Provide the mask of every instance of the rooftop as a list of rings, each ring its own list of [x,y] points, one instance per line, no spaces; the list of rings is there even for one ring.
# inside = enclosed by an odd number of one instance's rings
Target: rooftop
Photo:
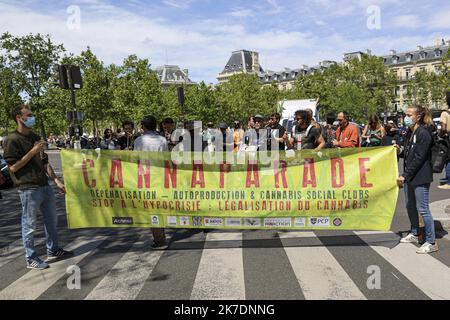
[[[182,70],[179,66],[173,65],[165,65],[155,68],[154,70],[158,75],[162,84],[168,85],[179,84],[197,84],[190,80],[189,77],[188,70],[186,69]]]

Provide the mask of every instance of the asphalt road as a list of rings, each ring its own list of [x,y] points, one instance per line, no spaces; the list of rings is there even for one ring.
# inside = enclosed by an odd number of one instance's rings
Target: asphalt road
[[[30,271],[25,268],[20,231],[21,206],[16,190],[4,191],[0,205],[0,299],[182,299],[250,299],[254,300],[349,299],[450,299],[450,236],[445,232],[441,232],[438,237],[439,252],[424,256],[415,254],[416,246],[411,244],[398,244],[399,237],[410,228],[405,208],[403,192],[400,193],[396,212],[390,232],[317,231],[313,232],[241,231],[216,230],[206,233],[193,230],[167,230],[172,242],[166,251],[153,251],[149,246],[151,238],[149,230],[139,229],[101,229],[67,230],[64,197],[57,195],[58,222],[60,230],[60,242],[64,247],[76,251],[73,258],[51,264],[51,268],[44,271]],[[71,266],[78,266],[81,273],[81,288],[70,291],[67,284],[72,274],[66,269]],[[436,182],[432,187],[431,202],[450,199],[449,192],[437,189]],[[43,222],[39,217],[37,236],[38,252],[45,254]],[[58,153],[50,152],[50,160],[57,173],[61,173],[61,165]],[[370,276],[379,274],[380,282]]]

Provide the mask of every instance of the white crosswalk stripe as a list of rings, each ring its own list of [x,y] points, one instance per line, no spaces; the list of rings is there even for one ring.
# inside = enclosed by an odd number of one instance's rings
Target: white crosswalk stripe
[[[430,255],[420,255],[416,253],[418,248],[412,244],[400,244],[391,249],[383,246],[370,246],[374,250],[401,272],[405,276],[431,298],[437,300],[450,299],[450,268]],[[361,236],[365,235],[384,234],[388,234],[381,232],[353,232],[357,235]]]
[[[66,274],[67,267],[77,264],[102,243],[107,238],[104,236],[97,236],[99,237],[82,238],[78,238],[67,246],[66,250],[74,251],[75,255],[71,258],[57,262],[51,264],[51,267],[42,271],[31,270],[22,277],[17,280],[0,292],[0,300],[32,300],[36,299],[40,296],[57,281]]]
[[[297,282],[305,298],[317,300],[331,299],[336,300],[352,299],[363,300],[367,298],[356,284],[351,268],[343,268],[336,255],[329,250],[314,232],[277,232],[292,269],[292,280]],[[189,295],[192,300],[246,300],[246,289],[243,232],[212,231],[206,234],[206,239],[197,271],[193,278],[193,287]],[[391,232],[353,232],[367,244],[368,250],[374,250],[379,258],[385,260],[408,280],[432,299],[450,299],[450,268],[431,255],[416,255],[417,247],[411,244],[396,244],[397,236]],[[101,279],[86,296],[86,300],[131,300],[137,298],[160,261],[167,256],[177,254],[177,249],[170,248],[166,251],[150,250],[150,240],[146,235],[142,235],[119,260],[101,275]],[[78,264],[89,255],[111,236],[81,236],[65,247],[75,251],[75,257],[50,264],[51,268],[41,271],[30,271],[10,284],[0,292],[0,300],[45,298],[45,292],[66,275],[67,266]],[[17,240],[10,245],[8,250],[1,253],[0,268],[23,253],[21,241]],[[177,241],[182,243],[200,241],[186,237]],[[276,265],[276,261],[272,261],[269,256],[266,263]],[[385,244],[389,242],[394,244],[390,247]],[[267,235],[272,239],[273,232]],[[185,229],[177,232],[184,233]]]
[[[23,245],[23,241],[22,239],[18,239],[6,247],[1,249],[0,254],[0,268],[5,265],[22,255],[24,258],[24,262],[25,260],[25,251]],[[41,245],[44,241],[45,240],[40,239],[36,239],[35,242],[35,246]]]
[[[240,244],[239,248],[227,248],[211,249],[207,248],[203,250],[202,256],[198,270],[197,275],[191,297],[192,300],[200,300],[204,299],[217,300],[245,300],[244,268],[243,263],[242,248]],[[207,233],[207,242],[222,241],[236,241],[242,244],[242,233]]]
[[[155,251],[150,248],[151,242],[148,236],[142,236],[139,241],[134,244],[131,248],[115,265],[102,280],[89,294],[85,300],[130,300],[136,298],[143,287],[146,281],[164,252],[163,250]]]
[[[335,300],[365,300],[366,298],[325,246],[305,247],[301,246],[291,247],[284,245],[284,248],[300,285],[307,300],[324,300],[328,299]],[[317,236],[312,232],[287,232],[278,234],[283,243],[289,238],[296,238],[300,240],[303,238],[313,238]]]

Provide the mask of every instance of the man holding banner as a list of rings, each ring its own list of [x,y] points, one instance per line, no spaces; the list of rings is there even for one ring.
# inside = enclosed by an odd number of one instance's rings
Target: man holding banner
[[[151,116],[146,116],[141,122],[142,127],[144,134],[136,139],[134,147],[134,151],[160,152],[164,152],[169,150],[167,140],[156,132],[157,125],[157,121],[155,117]],[[165,237],[165,233],[163,228],[153,228],[152,231],[154,241],[151,248],[163,248],[167,247],[167,243]]]

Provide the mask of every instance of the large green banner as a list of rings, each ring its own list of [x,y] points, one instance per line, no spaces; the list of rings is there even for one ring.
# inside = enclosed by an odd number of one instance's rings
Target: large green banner
[[[112,227],[144,227],[242,229],[303,229],[374,230],[385,231],[389,230],[395,210],[398,193],[396,182],[398,175],[396,152],[394,147],[357,149],[329,149],[318,152],[306,151],[275,153],[242,152],[238,154],[206,153],[157,153],[126,151],[62,150],[63,173],[67,192],[66,203],[69,228]]]

